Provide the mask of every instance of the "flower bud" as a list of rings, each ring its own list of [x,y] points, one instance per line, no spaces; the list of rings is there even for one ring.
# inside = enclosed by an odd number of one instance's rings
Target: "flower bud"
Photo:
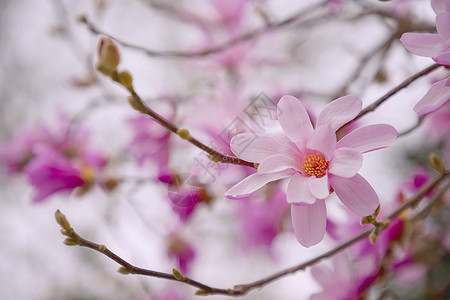
[[[173,268],[172,272],[175,278],[179,281],[184,281],[186,279],[184,275],[179,270],[175,268]]]
[[[64,214],[61,213],[58,208],[58,210],[55,213],[55,218],[56,222],[60,225],[65,232],[67,232],[71,231],[70,223],[68,221]]]
[[[445,164],[442,158],[438,153],[433,152],[429,154],[429,161],[431,166],[436,170],[441,173],[445,173]]]
[[[126,70],[122,70],[119,74],[119,83],[123,85],[126,89],[131,90],[129,91],[133,90],[133,79],[131,73]]]
[[[120,62],[120,55],[118,47],[112,39],[106,36],[100,36],[97,49],[98,53],[98,60],[96,64],[96,69],[103,74],[107,76],[111,75],[115,71]]]
[[[177,131],[177,135],[183,139],[187,140],[190,139],[190,133],[188,129],[184,128],[179,128]]]

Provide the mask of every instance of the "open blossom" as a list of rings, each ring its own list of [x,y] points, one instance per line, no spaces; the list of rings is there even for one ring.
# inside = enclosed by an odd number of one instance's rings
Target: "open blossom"
[[[25,171],[30,183],[35,189],[36,193],[33,199],[33,202],[38,203],[54,193],[62,191],[70,192],[75,188],[83,185],[85,181],[83,180],[81,172],[71,164],[71,163],[68,159],[52,149],[47,148],[38,150],[36,156],[25,168]]]
[[[416,55],[430,57],[439,64],[446,66],[450,66],[450,0],[432,0],[431,5],[436,14],[436,22],[437,34],[423,33],[407,33],[403,34],[400,40],[407,49]],[[434,84],[427,93],[413,109],[419,114],[423,114],[431,112],[439,108],[450,99],[450,77],[449,77]]]
[[[398,133],[392,126],[383,124],[373,125],[359,128],[351,132],[338,141],[336,139],[336,131],[343,125],[354,118],[361,110],[362,102],[357,96],[348,95],[337,99],[326,106],[320,113],[314,127],[303,104],[293,96],[283,96],[278,103],[277,111],[280,128],[275,133],[262,133],[249,144],[243,142],[254,136],[253,132],[236,135],[231,142],[231,148],[238,157],[258,164],[257,172],[247,177],[227,191],[225,195],[230,198],[241,198],[249,195],[269,182],[289,177],[287,188],[287,202],[291,204],[292,221],[297,240],[306,247],[319,243],[324,236],[326,224],[326,212],[325,199],[334,191],[344,205],[359,216],[365,216],[373,214],[379,204],[378,196],[370,185],[358,172],[362,165],[362,153],[386,147],[394,143]]]

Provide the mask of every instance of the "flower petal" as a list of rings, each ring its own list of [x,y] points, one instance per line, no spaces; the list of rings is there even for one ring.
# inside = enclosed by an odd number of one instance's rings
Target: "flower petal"
[[[434,11],[437,15],[441,13],[446,11],[446,1],[440,0],[431,0],[431,5]]]
[[[309,150],[315,150],[319,151],[325,155],[328,160],[331,158],[334,151],[336,147],[336,138],[335,131],[327,124],[325,124],[317,128],[316,128],[310,136],[306,145]]]
[[[379,200],[377,194],[366,180],[361,175],[357,174],[351,178],[347,178],[331,175],[329,177],[330,183],[339,198],[344,205],[356,214],[360,216],[367,216],[373,214],[379,204]]]
[[[292,155],[295,155],[296,151],[292,149],[296,147],[292,142],[291,146],[287,138],[278,137],[269,135],[257,135],[253,133],[242,133],[233,137],[230,143],[230,147],[235,155],[243,159],[253,162],[260,162],[269,157],[277,154],[284,153]]]
[[[385,124],[376,124],[358,128],[351,132],[342,138],[337,144],[336,148],[351,148],[362,153],[363,153],[383,148],[391,146],[395,141],[398,135],[396,129],[389,125]]]
[[[448,66],[450,66],[450,48],[448,51],[444,53],[433,58],[433,60],[437,63],[441,65]]]
[[[415,105],[414,109],[419,115],[428,113],[436,110],[448,101],[450,100],[450,77],[440,81],[432,85],[430,89],[420,101]]]
[[[329,124],[331,128],[335,131],[343,125],[349,121],[356,117],[361,110],[362,106],[362,102],[357,96],[351,95],[346,95],[335,100],[326,105],[319,115],[316,124],[316,128],[320,126],[325,124]]]
[[[274,173],[263,174],[255,173],[245,178],[241,181],[228,190],[225,194],[226,197],[232,199],[237,199],[246,197],[254,192],[269,182],[277,180],[288,177],[293,174],[291,170],[286,170],[286,171]]]
[[[270,173],[279,172],[285,170],[289,168],[293,168],[297,170],[299,170],[301,166],[299,164],[299,160],[296,160],[291,157],[282,154],[278,154],[269,157],[262,161],[258,167],[258,173],[262,174],[266,173]]]
[[[299,144],[304,144],[309,136],[313,130],[309,115],[300,100],[292,96],[286,95],[281,98],[278,104],[277,109],[278,118],[281,126],[286,134],[292,142]]]
[[[338,148],[334,153],[334,155],[329,165],[329,172],[334,175],[342,177],[349,178],[355,176],[362,166],[363,158],[362,154],[354,149],[346,148]]]
[[[450,38],[450,12],[444,12],[437,15],[436,20],[436,28],[438,32],[444,40],[449,40]]]
[[[308,205],[297,205],[295,204],[291,205],[291,210],[292,222],[296,238],[300,244],[306,247],[309,247],[319,243],[323,238],[325,233],[326,223],[326,208],[324,200],[317,200],[314,204]]]
[[[407,49],[409,51],[416,55],[428,57],[434,57],[438,55],[443,53],[445,48],[445,43],[439,34],[419,33],[404,33],[400,39],[402,43]]]
[[[308,187],[310,192],[315,198],[320,199],[324,199],[330,195],[329,191],[328,176],[322,176],[321,178],[317,178],[314,176],[312,176],[308,178]]]
[[[308,187],[308,178],[303,176],[299,173],[295,173],[291,178],[288,184],[287,189],[286,195],[288,203],[294,203],[313,204],[317,200],[311,193]]]

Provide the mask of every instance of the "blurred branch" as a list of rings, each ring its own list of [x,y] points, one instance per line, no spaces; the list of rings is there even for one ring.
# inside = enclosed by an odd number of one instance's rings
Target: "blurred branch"
[[[340,131],[346,126],[362,117],[368,113],[374,111],[387,100],[394,95],[404,88],[408,86],[413,82],[421,77],[426,75],[430,73],[436,69],[443,66],[436,63],[422,70],[406,79],[401,83],[392,89],[387,93],[378,99],[370,105],[366,107],[352,120],[343,125],[338,131]]]
[[[165,50],[158,51],[158,50],[147,49],[136,45],[131,44],[105,33],[88,20],[86,16],[82,16],[80,20],[87,25],[88,29],[93,33],[99,35],[105,35],[113,39],[118,43],[125,47],[140,51],[151,57],[159,57],[184,58],[183,59],[204,57],[221,52],[236,45],[256,38],[269,31],[287,26],[297,21],[301,18],[326,4],[328,1],[322,1],[307,7],[292,15],[292,16],[278,22],[268,23],[261,27],[250,31],[240,36],[213,47],[198,51],[187,51]]]
[[[417,122],[411,127],[399,133],[398,136],[399,137],[407,135],[414,131],[416,129],[420,127],[424,120],[426,115],[421,115],[420,117],[419,115]]]
[[[373,233],[376,228],[366,230],[334,248],[308,261],[287,269],[283,270],[265,278],[248,284],[237,285],[231,289],[214,288],[184,276],[181,272],[176,269],[173,270],[173,274],[165,273],[137,267],[131,264],[110,250],[104,245],[95,243],[84,239],[75,232],[66,218],[58,209],[55,213],[55,219],[62,228],[61,233],[67,237],[64,243],[71,246],[74,245],[90,248],[108,257],[120,265],[119,272],[123,274],[134,274],[160,278],[181,282],[194,287],[198,288],[196,295],[210,295],[217,294],[231,296],[239,296],[244,295],[251,291],[262,287],[285,276],[307,268],[319,262],[336,254],[354,244]],[[414,196],[408,201],[381,221],[378,222],[387,224],[393,219],[409,208],[416,206],[425,195],[448,177],[450,172],[447,170],[433,178]],[[449,185],[447,184],[443,189],[447,189]],[[386,228],[379,228],[380,231]]]

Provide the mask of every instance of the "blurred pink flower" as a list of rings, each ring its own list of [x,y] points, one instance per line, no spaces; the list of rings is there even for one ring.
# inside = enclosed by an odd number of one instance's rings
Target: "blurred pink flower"
[[[303,104],[293,96],[283,96],[278,103],[277,111],[281,132],[259,134],[251,143],[242,143],[253,137],[254,134],[246,133],[235,136],[231,142],[231,148],[238,157],[259,164],[256,172],[235,185],[224,194],[229,198],[243,198],[254,192],[269,182],[290,177],[287,189],[287,200],[291,205],[292,222],[297,240],[306,247],[319,243],[324,236],[326,223],[326,213],[325,200],[334,190],[342,203],[359,216],[366,216],[373,213],[379,204],[378,196],[368,182],[357,173],[362,165],[362,153],[390,146],[394,143],[398,133],[392,126],[381,124],[358,128],[337,141],[335,132],[343,125],[354,118],[361,110],[362,102],[358,97],[349,95],[340,98],[328,104],[320,113],[314,128]]]
[[[175,259],[181,272],[184,274],[188,274],[191,264],[195,258],[196,254],[194,249],[192,245],[187,242],[180,234],[176,233],[169,235],[168,242],[167,252],[168,256]]]
[[[131,149],[134,153],[139,164],[142,164],[147,161],[156,164],[160,173],[166,171],[169,157],[169,146],[168,144],[170,136],[170,132],[155,121],[147,116],[140,115],[127,120],[133,130],[133,138],[131,142]]]
[[[450,0],[432,0],[431,5],[436,14],[436,22],[437,34],[423,33],[404,33],[400,40],[407,49],[416,55],[430,57],[436,62],[441,65],[450,66]],[[439,108],[450,99],[450,77],[449,77],[434,84],[422,99],[415,105],[414,109],[419,115],[431,112]]]
[[[33,198],[33,202],[37,203],[42,201],[46,198],[55,193],[63,191],[69,192],[73,190],[74,188],[82,186],[84,182],[80,171],[72,165],[70,161],[59,153],[49,148],[39,148],[35,157],[25,168],[25,172],[31,185],[35,188],[36,194]]]
[[[283,219],[287,212],[288,206],[285,200],[285,192],[276,186],[267,197],[255,197],[258,199],[253,199],[246,201],[241,201],[237,202],[238,208],[237,215],[241,230],[241,237],[243,249],[246,251],[253,249],[257,247],[262,247],[270,253],[270,248],[274,239],[282,230]]]
[[[337,255],[332,258],[332,269],[321,266],[312,266],[311,271],[312,275],[317,282],[322,286],[323,290],[319,293],[314,294],[308,299],[313,300],[337,300],[360,299],[364,299],[364,294],[378,276],[379,268],[378,262],[370,256],[368,256],[356,263],[349,258],[345,252]]]
[[[29,163],[34,156],[34,151],[37,145],[48,144],[53,143],[53,138],[49,131],[44,126],[38,126],[34,129],[20,132],[10,142],[4,143],[0,146],[0,157],[6,167],[7,171],[10,175],[22,172],[23,168]]]

